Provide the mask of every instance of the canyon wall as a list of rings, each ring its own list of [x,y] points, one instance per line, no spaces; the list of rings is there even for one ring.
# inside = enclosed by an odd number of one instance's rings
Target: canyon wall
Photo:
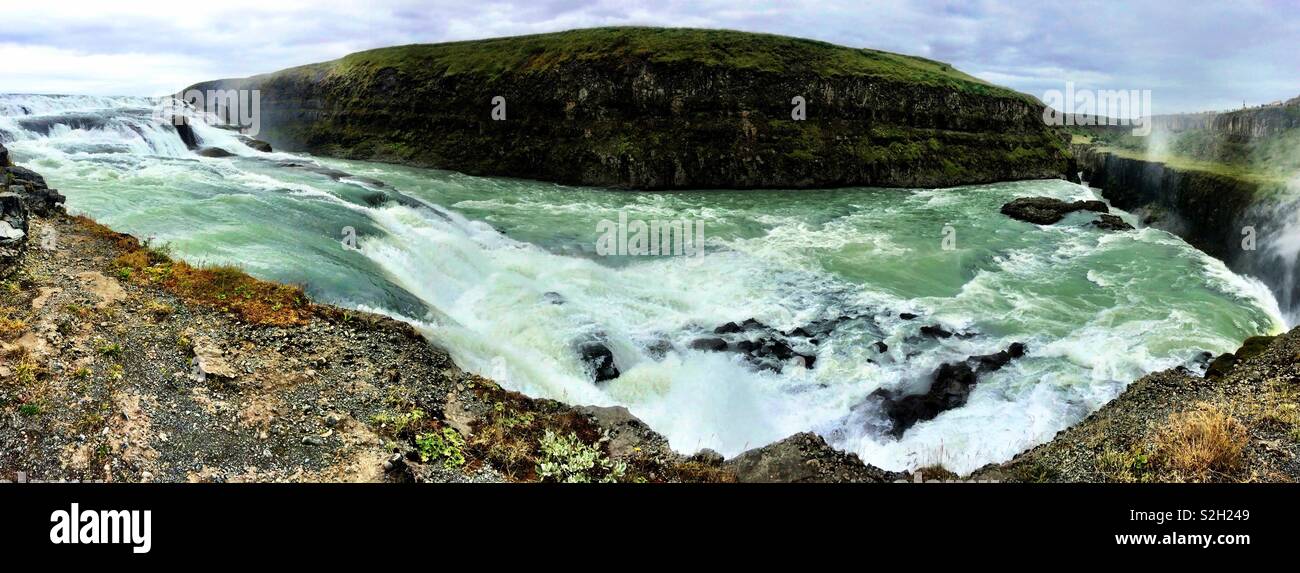
[[[1072,172],[1066,138],[1042,122],[1043,105],[1032,97],[982,82],[939,62],[786,37],[714,30],[604,28],[509,38],[371,50],[337,60],[249,78],[211,81],[191,86],[193,90],[260,89],[264,138],[280,149],[449,169],[471,174],[519,177],[573,184],[643,189],[704,188],[795,188],[861,185],[931,187],[1066,176]],[[802,98],[806,120],[794,120],[795,97]]]

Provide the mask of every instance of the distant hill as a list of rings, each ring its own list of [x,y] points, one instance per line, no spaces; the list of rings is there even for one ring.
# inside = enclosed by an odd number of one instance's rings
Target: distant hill
[[[649,189],[684,188],[815,187],[852,185],[942,186],[1016,179],[1056,177],[1070,171],[1068,146],[1060,131],[1043,125],[1042,104],[1032,97],[979,80],[938,61],[790,37],[719,30],[639,28],[596,28],[548,34],[369,50],[335,60],[242,79],[207,81],[189,89],[258,89],[262,91],[263,134],[276,148],[450,169],[473,174],[512,176],[577,184]],[[791,115],[796,95],[805,99],[806,121],[795,121]],[[493,120],[494,97],[504,97],[506,120]]]

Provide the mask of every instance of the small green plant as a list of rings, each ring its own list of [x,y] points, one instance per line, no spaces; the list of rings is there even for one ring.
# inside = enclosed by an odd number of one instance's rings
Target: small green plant
[[[39,405],[31,403],[26,404],[22,404],[19,408],[19,413],[26,416],[34,416],[38,415],[43,411]]]
[[[14,375],[19,385],[26,386],[35,384],[39,370],[39,365],[28,356],[24,356],[19,360],[14,368]]]
[[[371,422],[375,425],[379,426],[383,429],[390,431],[393,436],[401,433],[409,427],[414,425],[421,421],[425,418],[425,412],[417,407],[407,412],[403,413],[382,412],[371,417]]]
[[[101,354],[107,357],[116,359],[121,357],[124,351],[121,345],[117,343],[110,343],[101,346],[99,350]]]
[[[118,381],[122,379],[124,375],[124,367],[120,364],[114,364],[110,366],[108,374],[109,379],[114,381]]]
[[[74,378],[81,380],[85,380],[91,376],[91,370],[85,366],[80,366],[73,374]]]
[[[589,445],[582,442],[574,432],[564,436],[558,435],[548,428],[540,441],[540,454],[537,467],[537,475],[544,481],[555,481],[569,483],[589,483],[596,481],[603,483],[613,483],[622,478],[626,470],[626,463],[610,461],[600,449],[600,443]]]
[[[463,452],[464,440],[453,428],[444,428],[439,432],[422,433],[417,435],[415,441],[417,448],[417,452],[422,462],[426,463],[432,460],[441,459],[443,467],[447,469],[455,469],[465,464],[466,460]]]

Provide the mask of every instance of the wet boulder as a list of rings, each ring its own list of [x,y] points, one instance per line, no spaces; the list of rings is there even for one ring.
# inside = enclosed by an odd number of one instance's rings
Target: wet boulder
[[[1231,371],[1238,361],[1237,357],[1231,353],[1223,353],[1210,362],[1206,369],[1204,376],[1206,378],[1216,378],[1224,376]]]
[[[194,150],[200,147],[199,139],[186,117],[182,116],[174,116],[170,122],[176,131],[179,137],[189,150]]]
[[[14,166],[6,169],[9,176],[9,184],[8,191],[20,195],[32,213],[42,216],[49,216],[63,211],[62,204],[67,200],[58,190],[50,189],[42,176],[24,167]]]
[[[1110,208],[1102,201],[1091,200],[1068,202],[1048,197],[1021,197],[1004,204],[1001,208],[1001,213],[1015,219],[1036,224],[1045,225],[1057,223],[1068,214],[1077,211],[1088,211],[1102,213],[1108,213]]]
[[[245,136],[239,138],[245,145],[255,150],[262,152],[269,153],[273,151],[272,146],[268,143],[264,141]]]
[[[198,150],[196,153],[201,156],[211,158],[223,158],[232,157],[234,154],[222,148],[209,147]]]
[[[714,352],[718,352],[725,351],[728,347],[727,341],[721,338],[710,337],[695,340],[689,345],[693,349]]]
[[[964,406],[978,380],[980,374],[996,371],[1015,359],[1024,356],[1026,349],[1024,344],[1016,342],[1006,349],[993,354],[971,356],[963,361],[943,364],[932,374],[930,384],[924,393],[909,394],[879,389],[870,395],[869,400],[877,401],[889,427],[888,434],[898,437],[917,423],[933,419],[943,412]]]
[[[920,327],[920,334],[934,338],[944,339],[952,337],[953,333],[945,329],[939,325],[928,325]]]
[[[792,361],[808,369],[812,369],[816,361],[815,353],[808,352],[808,347],[819,345],[818,337],[826,335],[841,321],[851,317],[842,317],[837,319],[817,321],[783,332],[751,318],[741,322],[728,322],[713,329],[713,335],[694,340],[689,346],[694,349],[715,352],[731,351],[741,354],[747,363],[758,369],[779,372]]]
[[[882,410],[891,423],[891,435],[900,436],[908,429],[917,423],[935,418],[942,412],[963,406],[977,381],[976,372],[964,362],[942,364],[936,371],[929,388],[925,393],[898,396],[887,393],[880,393]]]
[[[579,345],[578,350],[581,361],[592,375],[595,382],[604,382],[619,377],[620,372],[616,365],[612,351],[602,341],[595,340],[585,342]]]
[[[978,372],[990,372],[998,370],[1010,362],[1014,359],[1024,356],[1026,348],[1023,343],[1016,342],[1012,344],[1006,349],[993,354],[977,356],[972,356],[968,361],[974,363]]]
[[[1110,214],[1102,214],[1098,219],[1092,222],[1092,225],[1102,230],[1115,231],[1122,231],[1133,230],[1133,227],[1118,216]]]

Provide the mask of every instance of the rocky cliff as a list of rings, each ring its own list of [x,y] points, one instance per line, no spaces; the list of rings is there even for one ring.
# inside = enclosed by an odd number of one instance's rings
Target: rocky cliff
[[[488,40],[388,48],[358,53],[336,60],[248,78],[204,82],[189,89],[257,89],[261,92],[262,137],[281,149],[450,169],[472,174],[512,176],[576,184],[646,189],[846,186],[943,186],[1031,178],[1056,178],[1070,172],[1068,147],[1060,132],[1042,124],[1042,104],[1029,96],[988,84],[937,61],[786,37],[725,31],[639,28],[606,28]]]
[[[1162,162],[1128,156],[1089,145],[1074,145],[1074,153],[1088,185],[1102,189],[1102,195],[1115,206],[1126,210],[1143,212],[1149,223],[1174,233],[1204,252],[1227,262],[1233,262],[1240,254],[1241,232],[1251,208],[1264,193],[1265,185],[1259,182],[1204,170],[1184,169]]]
[[[1243,138],[1261,138],[1277,135],[1289,130],[1300,128],[1300,97],[1283,104],[1277,104],[1217,114],[1210,125],[1211,130]]]

